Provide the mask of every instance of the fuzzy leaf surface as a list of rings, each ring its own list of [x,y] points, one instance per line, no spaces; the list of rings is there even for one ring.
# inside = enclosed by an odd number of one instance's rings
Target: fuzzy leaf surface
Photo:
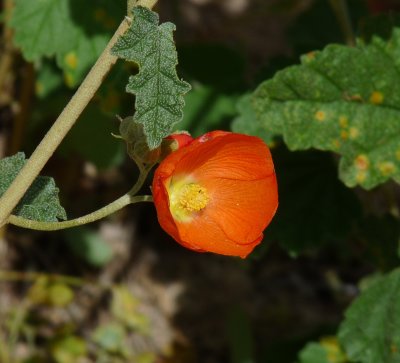
[[[133,21],[131,27],[118,41],[112,50],[114,54],[123,59],[137,63],[139,67],[139,74],[130,77],[126,90],[136,95],[135,108],[136,108],[135,121],[143,125],[148,144],[152,150],[161,144],[162,139],[170,134],[174,124],[182,120],[184,103],[183,95],[190,90],[190,85],[177,77],[176,66],[178,62],[173,36],[175,25],[171,23],[164,23],[160,25],[158,15],[147,8],[137,7],[133,9]]]
[[[391,178],[400,182],[400,29],[395,28],[389,40],[374,36],[368,44],[360,42],[355,48],[339,45],[329,45],[323,51],[309,53],[301,58],[301,65],[292,66],[277,73],[273,78],[262,83],[253,95],[252,102],[259,127],[269,134],[281,134],[291,150],[302,150],[312,148],[333,151],[342,155],[339,167],[339,177],[350,187],[360,185],[369,190]]]
[[[58,196],[59,190],[56,186],[53,178],[40,176],[35,179],[35,180],[15,209],[14,208],[13,214],[24,218],[38,221],[55,222],[59,219],[66,220],[66,213],[64,209],[60,204]],[[12,156],[0,160],[0,196],[5,192],[25,164],[25,155],[21,152]]]
[[[347,355],[351,361],[366,363],[396,363],[400,361],[400,288],[400,269],[396,269],[389,274],[385,275],[378,279],[359,296],[345,313],[345,319],[340,328],[339,333],[339,339]]]

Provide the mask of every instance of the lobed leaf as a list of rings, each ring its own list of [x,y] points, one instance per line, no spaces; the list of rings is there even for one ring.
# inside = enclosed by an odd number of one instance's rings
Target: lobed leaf
[[[159,25],[158,15],[147,8],[137,7],[133,9],[133,21],[131,27],[118,41],[112,49],[113,54],[126,60],[136,62],[139,66],[139,74],[130,77],[127,87],[127,91],[136,95],[135,108],[136,106],[135,122],[142,123],[149,147],[153,149],[160,145],[162,139],[170,134],[174,125],[182,119],[184,103],[183,95],[190,90],[190,85],[177,77],[176,66],[178,62],[172,33],[175,29],[175,25],[171,23],[164,23]]]
[[[261,84],[253,94],[252,101],[259,128],[270,134],[281,134],[291,150],[300,150],[312,148],[334,151],[342,156],[339,167],[339,175],[346,185],[351,187],[359,184],[368,190],[391,178],[400,182],[400,29],[395,28],[389,41],[376,36],[367,44],[359,43],[355,48],[339,45],[329,45],[323,51],[309,53],[301,58],[301,65],[293,66],[279,72],[271,79]]]
[[[117,6],[107,0],[94,0],[91,6],[80,0],[37,0],[33,1],[15,0],[15,6],[10,24],[14,29],[15,33],[14,40],[15,44],[20,47],[25,58],[29,61],[37,61],[44,57],[56,57],[58,65],[63,69],[66,83],[71,87],[75,87],[81,80],[87,71],[91,67],[105,47],[123,15],[123,7]]]
[[[53,178],[40,176],[35,179],[35,180],[15,209],[14,208],[13,214],[24,218],[38,221],[55,222],[59,219],[66,219],[66,213],[64,209],[60,204],[58,196],[59,190],[56,186]],[[20,152],[12,156],[0,160],[0,196],[5,192],[25,164],[25,157],[24,153]]]
[[[20,47],[25,58],[30,61],[36,61],[45,56],[52,56],[69,50],[71,46],[76,44],[76,39],[78,32],[78,28],[74,25],[68,0],[40,0],[36,1],[16,0],[10,25],[15,29],[14,40],[15,44]]]
[[[339,339],[347,355],[351,361],[366,363],[394,363],[400,361],[400,332],[399,328],[400,324],[400,269],[396,269],[389,274],[385,275],[378,279],[360,295],[345,313],[345,319],[340,328],[339,333]]]

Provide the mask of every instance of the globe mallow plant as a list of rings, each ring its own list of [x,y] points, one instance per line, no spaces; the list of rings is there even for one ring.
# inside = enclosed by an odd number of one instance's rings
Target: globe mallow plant
[[[82,225],[102,218],[129,204],[140,202],[154,202],[161,227],[181,245],[195,251],[245,257],[261,242],[264,230],[273,218],[278,206],[277,183],[271,153],[266,145],[260,138],[231,132],[213,131],[194,139],[185,132],[170,135],[174,125],[182,119],[185,93],[190,90],[190,85],[178,77],[176,72],[177,56],[172,34],[175,27],[172,23],[159,24],[158,15],[150,10],[156,1],[150,0],[140,0],[129,5],[131,16],[124,19],[97,62],[54,124],[28,160],[22,153],[0,160],[0,227],[8,223],[37,230],[56,230]],[[58,189],[51,178],[37,176],[90,100],[118,57],[139,64],[139,73],[129,79],[127,91],[135,94],[135,114],[120,120],[120,138],[126,141],[128,155],[134,160],[140,171],[138,180],[129,192],[103,208],[79,218],[66,220],[66,214],[58,199]],[[152,187],[152,195],[137,195],[149,173],[156,166]],[[29,11],[29,3],[20,2],[20,11]],[[28,44],[21,42],[22,52],[26,52]]]

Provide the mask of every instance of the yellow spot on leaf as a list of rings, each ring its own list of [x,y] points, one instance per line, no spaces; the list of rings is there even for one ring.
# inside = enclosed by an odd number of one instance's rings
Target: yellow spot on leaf
[[[382,93],[377,91],[374,91],[371,95],[369,100],[370,102],[371,103],[376,105],[381,104],[383,103],[384,97]]]
[[[340,132],[342,133],[340,134],[342,139],[345,140],[347,139],[349,135],[347,131],[344,130]]]
[[[390,347],[391,351],[392,354],[396,354],[398,352],[398,348],[397,347],[393,342]]]
[[[393,162],[382,162],[378,164],[379,171],[380,171],[382,175],[387,176],[393,174],[396,168]]]
[[[357,169],[362,170],[366,170],[368,169],[370,164],[369,160],[367,156],[363,154],[361,154],[357,156],[354,162]]]
[[[64,60],[67,66],[71,69],[76,69],[78,64],[78,60],[77,56],[75,52],[70,52],[65,56]]]
[[[400,160],[400,150],[399,148],[396,152],[396,159],[399,160]]]
[[[349,135],[351,139],[354,139],[358,137],[359,135],[359,130],[356,128],[355,127],[351,127],[349,130]]]
[[[316,120],[321,122],[325,120],[326,118],[326,113],[322,111],[317,111],[315,114],[315,118]]]
[[[364,171],[359,171],[356,175],[356,181],[359,183],[363,183],[365,181],[366,177],[366,172]]]
[[[348,126],[348,118],[345,116],[340,116],[339,119],[339,123],[340,127],[345,128],[349,127]]]
[[[339,363],[344,361],[345,359],[345,355],[343,351],[341,350],[340,346],[336,337],[325,337],[320,340],[321,344],[324,348],[327,354],[327,360],[331,363]]]
[[[316,52],[313,51],[309,52],[306,54],[307,60],[311,61],[315,59],[315,53]]]

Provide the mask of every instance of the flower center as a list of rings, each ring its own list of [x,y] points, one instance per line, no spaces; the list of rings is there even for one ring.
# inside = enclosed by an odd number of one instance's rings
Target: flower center
[[[169,191],[170,203],[170,210],[174,218],[178,219],[180,221],[186,221],[190,219],[194,213],[198,212],[205,208],[208,203],[210,199],[206,189],[200,185],[196,183],[176,183],[171,186]]]

